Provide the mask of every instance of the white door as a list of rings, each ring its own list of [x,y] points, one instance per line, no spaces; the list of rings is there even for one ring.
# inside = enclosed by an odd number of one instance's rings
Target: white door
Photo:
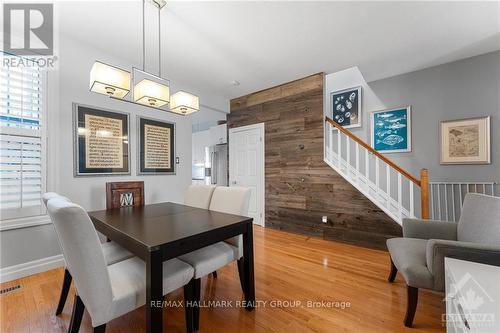
[[[264,226],[264,129],[264,123],[229,129],[229,174],[230,186],[241,186],[251,188],[251,195],[249,209],[249,216],[253,218],[254,224]]]

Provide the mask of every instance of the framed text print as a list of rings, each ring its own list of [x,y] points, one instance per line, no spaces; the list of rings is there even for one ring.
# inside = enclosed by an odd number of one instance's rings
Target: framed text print
[[[129,131],[129,115],[126,113],[117,112],[95,107],[73,103],[74,115],[74,134],[75,176],[94,175],[130,174]]]
[[[440,131],[441,135],[441,164],[487,164],[491,163],[490,131],[490,117],[485,117],[445,121],[441,121]]]
[[[331,119],[340,125],[346,128],[361,127],[361,87],[357,87],[331,93],[330,97]]]
[[[175,124],[146,118],[138,117],[139,135],[138,160],[139,174],[175,174]]]
[[[383,153],[404,152],[411,152],[411,106],[379,111],[375,111],[371,113],[371,143],[373,148],[378,151]]]

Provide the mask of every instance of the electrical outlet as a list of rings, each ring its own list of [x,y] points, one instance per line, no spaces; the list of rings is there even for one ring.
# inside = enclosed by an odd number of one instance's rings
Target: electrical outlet
[[[328,223],[328,217],[326,216],[322,216],[322,223]]]

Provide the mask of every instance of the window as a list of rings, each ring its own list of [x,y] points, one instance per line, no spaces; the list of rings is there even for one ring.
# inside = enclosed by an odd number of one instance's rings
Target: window
[[[46,102],[45,96],[46,84],[46,74],[38,68],[27,68],[2,67],[0,79],[0,194],[1,220],[45,214],[45,210],[41,201],[41,196],[45,188],[45,132],[44,114]]]

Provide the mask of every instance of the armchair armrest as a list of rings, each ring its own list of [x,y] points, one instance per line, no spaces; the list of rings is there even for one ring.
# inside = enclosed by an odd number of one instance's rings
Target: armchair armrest
[[[413,219],[405,218],[402,223],[403,231],[403,237],[408,238],[431,239],[436,239],[457,240],[457,223],[453,222],[431,220]]]
[[[443,290],[444,286],[444,258],[447,257],[458,259],[471,261],[500,266],[500,245],[489,245],[477,243],[457,241],[435,239],[431,239],[427,241],[426,252],[426,259],[427,267],[434,277],[435,290]]]

